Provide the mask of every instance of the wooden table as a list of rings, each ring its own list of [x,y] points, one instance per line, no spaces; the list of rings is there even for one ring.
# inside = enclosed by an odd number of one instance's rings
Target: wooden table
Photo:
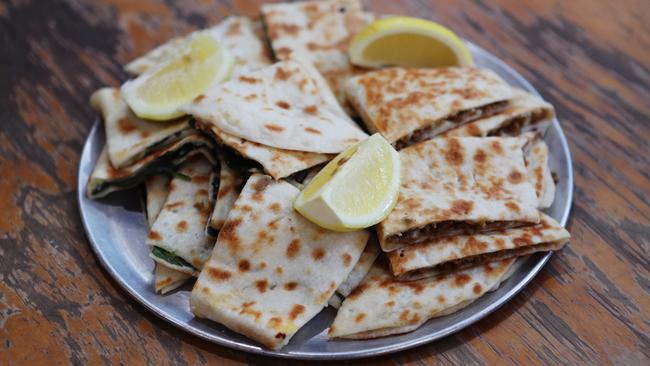
[[[367,1],[370,9],[379,13],[401,13],[438,20],[506,61],[531,81],[556,108],[573,152],[576,185],[573,211],[568,227],[573,236],[571,244],[553,257],[545,268],[526,289],[495,313],[463,331],[430,345],[366,362],[446,364],[650,364],[650,356],[650,46],[650,7],[647,1],[463,1]],[[282,362],[233,351],[188,335],[150,314],[122,291],[100,266],[84,235],[75,199],[77,166],[83,142],[96,116],[87,103],[91,92],[104,85],[118,86],[127,77],[120,66],[170,37],[212,24],[228,13],[256,15],[260,1],[212,1],[112,0],[103,2],[88,0],[24,1],[2,0],[0,4],[0,193],[0,364],[226,364]]]

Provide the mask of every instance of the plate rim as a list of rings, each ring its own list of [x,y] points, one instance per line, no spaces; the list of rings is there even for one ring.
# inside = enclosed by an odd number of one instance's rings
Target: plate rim
[[[549,260],[553,252],[544,253],[521,280],[507,292],[475,313],[457,322],[441,331],[407,341],[384,346],[380,349],[334,352],[308,352],[292,351],[288,352],[276,351],[232,340],[208,333],[177,319],[160,309],[136,291],[116,270],[94,240],[83,203],[87,183],[83,178],[84,162],[91,153],[91,137],[96,134],[101,125],[101,121],[96,119],[84,142],[77,173],[77,203],[83,227],[89,244],[102,266],[119,285],[136,301],[158,317],[178,328],[188,333],[216,344],[238,350],[275,358],[309,360],[349,360],[373,357],[410,349],[426,344],[453,334],[475,323],[490,314],[509,301],[525,287],[529,284]],[[568,174],[566,178],[568,190],[566,200],[566,204],[558,221],[564,228],[567,224],[573,204],[574,189],[573,162],[567,139],[557,117],[552,120],[552,127],[556,129],[567,163]],[[472,53],[481,52],[482,56],[505,69],[524,86],[526,90],[540,97],[539,93],[526,79],[510,66],[490,52],[471,42],[464,40]]]

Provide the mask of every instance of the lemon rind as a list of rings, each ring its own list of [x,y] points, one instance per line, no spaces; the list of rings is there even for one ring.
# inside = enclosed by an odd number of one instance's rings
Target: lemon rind
[[[381,19],[367,26],[358,33],[353,39],[350,44],[348,52],[352,63],[361,66],[373,68],[387,66],[383,60],[371,60],[363,58],[363,52],[366,47],[375,41],[385,36],[404,33],[412,33],[430,37],[435,39],[450,47],[457,56],[459,62],[459,66],[468,66],[472,64],[471,54],[460,37],[459,37],[452,31],[441,24],[418,18],[393,16]]]

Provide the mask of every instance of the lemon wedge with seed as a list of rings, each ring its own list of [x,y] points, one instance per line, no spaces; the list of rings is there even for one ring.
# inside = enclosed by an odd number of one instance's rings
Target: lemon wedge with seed
[[[395,16],[378,20],[363,28],[353,39],[349,47],[349,54],[352,64],[373,68],[385,66],[422,67],[467,66],[472,64],[471,54],[461,39],[452,31],[440,24],[419,18]]]
[[[396,150],[379,134],[374,134],[364,141],[350,147],[341,153],[320,171],[299,195],[294,203],[294,208],[305,217],[316,224],[327,229],[344,232],[367,228],[383,220],[393,209],[398,197],[400,184],[400,159]]]
[[[138,117],[153,120],[167,120],[182,116],[184,113],[178,108],[189,102],[214,84],[224,81],[230,77],[234,61],[228,50],[218,43],[208,32],[198,32],[182,46],[179,53],[167,59],[133,80],[126,82],[121,89],[126,102]]]

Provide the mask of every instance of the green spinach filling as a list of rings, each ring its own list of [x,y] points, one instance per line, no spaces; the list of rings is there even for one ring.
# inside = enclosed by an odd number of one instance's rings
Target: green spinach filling
[[[151,253],[156,257],[160,258],[166,262],[176,266],[185,267],[192,268],[190,269],[196,270],[196,268],[182,258],[169,251],[168,251],[157,246],[154,245]]]
[[[92,191],[92,195],[99,195],[104,191],[114,187],[124,189],[132,187],[140,183],[145,176],[156,173],[172,173],[177,164],[174,164],[175,161],[185,156],[194,150],[203,147],[205,143],[188,143],[176,150],[170,151],[164,154],[157,159],[146,165],[132,175],[126,177],[113,180],[107,180],[100,183],[95,186]]]

